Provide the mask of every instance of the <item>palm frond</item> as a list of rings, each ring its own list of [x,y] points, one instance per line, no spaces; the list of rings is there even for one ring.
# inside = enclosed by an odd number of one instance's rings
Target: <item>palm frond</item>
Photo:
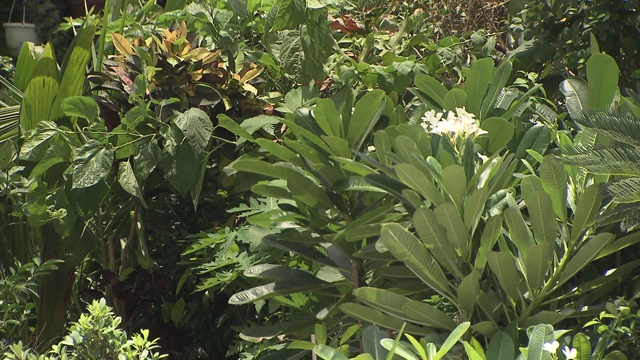
[[[640,201],[640,177],[633,177],[618,181],[613,183],[608,186],[607,190],[613,197],[616,202],[621,203],[631,203]]]
[[[640,146],[640,121],[632,113],[624,114],[613,112],[585,112],[582,119],[576,120],[581,124],[594,130],[599,134],[607,136],[619,142],[630,145],[636,146]]]
[[[596,219],[598,226],[605,226],[615,224],[619,224],[622,231],[629,232],[640,228],[640,208],[637,203],[627,203],[623,204],[619,204],[612,208],[608,209]]]
[[[19,135],[19,125],[20,105],[14,105],[6,107],[0,107],[0,144],[13,139]]]
[[[593,174],[628,176],[640,176],[640,147],[620,147],[614,148],[592,149],[585,147],[580,146],[576,147],[569,147],[565,149],[565,156],[561,157],[562,162],[569,165],[577,165],[583,167]]]

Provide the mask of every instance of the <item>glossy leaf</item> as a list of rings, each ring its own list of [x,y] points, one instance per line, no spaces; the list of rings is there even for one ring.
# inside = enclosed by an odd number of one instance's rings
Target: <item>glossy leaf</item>
[[[471,67],[464,85],[464,89],[467,95],[466,110],[471,113],[478,115],[480,115],[482,102],[484,98],[490,83],[494,69],[493,59],[489,58],[484,58],[476,61]]]
[[[113,165],[114,153],[112,149],[99,142],[94,140],[90,140],[77,151],[76,156],[74,160],[74,164],[72,176],[72,189],[90,187],[107,177],[110,173]]]
[[[509,207],[503,213],[504,218],[508,228],[510,239],[518,249],[522,256],[526,258],[529,248],[534,245],[534,242],[522,215],[519,210]]]
[[[403,305],[411,301],[411,300],[406,297],[387,290],[371,287],[361,287],[354,290],[352,294],[363,303],[386,313],[400,318],[404,318],[404,314],[402,310]]]
[[[543,154],[548,147],[551,140],[551,129],[545,125],[539,124],[528,129],[517,147],[515,155],[517,159],[521,159],[527,156],[526,150],[530,149],[534,150],[538,153]]]
[[[556,224],[551,197],[546,193],[541,191],[537,191],[525,198],[530,219],[531,228],[533,232],[534,238],[538,243],[545,242],[554,242],[556,238]]]
[[[619,70],[616,61],[609,55],[601,53],[593,53],[587,62],[586,68],[588,87],[587,91],[590,109],[607,111],[612,104],[618,90],[618,84]]]
[[[439,360],[443,358],[464,335],[470,327],[470,322],[463,322],[456,327],[449,335],[445,340],[440,348],[437,353],[433,356],[431,360]]]
[[[487,120],[485,116],[489,115],[496,105],[496,102],[501,92],[511,75],[512,65],[510,61],[505,60],[495,69],[491,83],[482,102],[480,113],[477,114],[484,129],[484,122]]]
[[[93,98],[85,96],[72,96],[66,98],[62,100],[61,106],[62,110],[66,116],[73,116],[81,118],[86,119],[92,122],[96,120],[99,113],[99,109],[98,105]]]
[[[583,112],[589,108],[588,84],[583,80],[576,77],[572,77],[565,80],[560,84],[560,89],[563,93],[565,97],[567,111],[572,118],[578,121],[584,118]]]
[[[577,350],[578,354],[577,360],[591,360],[591,345],[589,339],[586,335],[582,333],[577,333],[574,337],[572,341],[572,347]]]
[[[563,269],[560,277],[556,286],[559,286],[570,279],[587,265],[609,244],[615,239],[615,235],[608,233],[600,233],[588,239],[587,239]]]
[[[287,187],[295,199],[299,200],[303,203],[312,208],[327,209],[333,207],[333,206],[323,187],[316,184],[308,178],[298,173],[292,173],[287,179]]]
[[[443,295],[450,297],[451,293],[448,287],[448,280],[440,267],[433,257],[429,253],[421,241],[397,224],[385,224],[382,229],[380,240],[389,250],[394,257],[401,261],[420,279],[426,284]]]
[[[561,221],[566,223],[567,219],[567,174],[559,160],[549,156],[547,156],[540,165],[539,171],[541,181],[546,193],[550,195],[554,212],[561,220]]]
[[[438,262],[450,272],[459,278],[463,277],[455,251],[447,239],[447,234],[445,228],[439,224],[433,210],[423,207],[415,211],[413,218],[413,223],[418,235],[420,239],[430,251]]]
[[[473,271],[463,279],[458,286],[457,291],[458,300],[459,298],[460,307],[464,310],[466,315],[465,318],[469,318],[473,311],[475,307],[479,290],[480,290],[480,280],[481,276],[478,271]]]
[[[336,349],[327,345],[320,344],[315,346],[314,351],[319,357],[325,360],[349,360],[343,353]]]
[[[592,221],[600,208],[603,197],[603,195],[600,190],[599,185],[594,184],[585,188],[577,202],[576,209],[572,223],[571,234],[572,243],[573,242],[577,241],[584,231]]]
[[[122,188],[128,193],[134,196],[140,200],[145,205],[144,197],[141,190],[131,165],[129,161],[124,161],[119,163],[118,177],[118,181]]]
[[[430,76],[425,74],[420,74],[416,76],[414,81],[417,88],[433,100],[438,108],[444,108],[444,98],[448,91],[448,90],[441,82]]]

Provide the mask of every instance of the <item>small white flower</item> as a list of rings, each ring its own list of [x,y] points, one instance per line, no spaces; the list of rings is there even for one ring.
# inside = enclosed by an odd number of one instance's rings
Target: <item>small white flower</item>
[[[565,346],[562,351],[566,358],[568,360],[576,359],[577,357],[577,349],[573,348],[569,348],[568,346]]]
[[[376,148],[375,150],[375,146],[368,146],[367,150],[371,153],[371,152],[375,152]]]
[[[422,118],[421,126],[427,131],[436,134],[447,136],[453,139],[460,137],[476,136],[488,133],[479,127],[478,122],[475,118],[475,115],[468,112],[463,108],[456,108],[455,111],[448,111],[445,118],[445,113],[436,113],[435,110],[428,110]]]
[[[560,346],[558,341],[554,341],[552,342],[543,344],[543,350],[544,350],[552,354],[556,354],[557,351],[559,347]]]

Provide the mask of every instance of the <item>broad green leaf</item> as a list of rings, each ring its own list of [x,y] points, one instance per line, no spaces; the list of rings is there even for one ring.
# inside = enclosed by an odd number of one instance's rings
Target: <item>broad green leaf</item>
[[[24,93],[28,84],[32,77],[33,72],[38,61],[42,54],[38,54],[36,51],[36,46],[31,42],[25,42],[22,46],[15,64],[15,68],[13,80],[13,85]]]
[[[436,218],[440,224],[444,227],[447,233],[447,238],[458,254],[465,261],[469,261],[470,250],[469,248],[470,244],[469,237],[464,223],[457,208],[452,203],[444,203],[435,208],[435,212]]]
[[[544,359],[545,353],[543,349],[543,345],[546,341],[548,330],[548,325],[541,324],[536,326],[531,333],[528,346],[528,353],[525,360],[540,360]]]
[[[406,360],[420,360],[416,354],[408,348],[402,343],[397,340],[387,339],[382,339],[381,342],[382,346],[386,349],[396,357],[399,357]]]
[[[455,251],[448,241],[445,228],[439,224],[433,210],[425,207],[421,207],[415,211],[413,218],[413,223],[418,235],[420,239],[442,266],[457,277],[462,279],[463,275],[459,267],[459,263]]]
[[[431,360],[439,360],[443,358],[464,335],[470,327],[470,322],[463,322],[454,329],[443,343],[441,347],[435,355]]]
[[[58,68],[52,46],[49,42],[45,47],[43,55],[38,61],[33,72],[32,78],[25,90],[20,113],[20,126],[25,132],[32,129],[41,121],[52,120],[56,119],[52,115],[52,108],[57,94],[59,90],[59,75]]]
[[[187,141],[193,150],[195,154],[200,154],[208,147],[213,131],[213,126],[207,114],[203,111],[197,108],[192,108],[182,113],[178,114],[174,120],[174,122],[184,135]]]
[[[384,90],[372,90],[364,95],[356,104],[355,108],[351,117],[347,131],[347,138],[352,149],[361,149],[364,142],[378,121],[385,107],[386,101]]]
[[[486,357],[482,356],[485,355],[481,353],[470,344],[466,341],[463,341],[463,345],[465,349],[466,355],[468,356],[469,360],[486,360]]]
[[[440,267],[436,261],[429,253],[422,242],[398,224],[386,224],[382,227],[380,240],[396,259],[403,262],[419,279],[442,295],[451,297],[451,292],[448,288],[448,280]]]
[[[489,267],[496,276],[501,287],[512,300],[512,301],[516,303],[520,302],[521,294],[518,287],[520,274],[516,267],[515,258],[509,253],[504,251],[500,252],[490,251],[487,256]]]
[[[496,102],[501,92],[511,75],[512,65],[510,61],[504,60],[495,70],[491,83],[482,102],[480,113],[477,114],[483,126],[486,120],[486,116],[489,115],[496,105]]]
[[[316,323],[314,328],[314,332],[316,339],[317,344],[324,345],[326,344],[327,340],[327,329],[325,324],[323,323]]]
[[[498,239],[499,236],[502,229],[502,217],[498,215],[499,216],[493,216],[487,220],[484,229],[482,233],[480,242],[480,246],[477,250],[476,259],[475,258],[474,268],[482,272],[486,265],[487,258],[487,254],[493,247]]]
[[[492,336],[487,349],[486,355],[488,360],[513,360],[515,357],[515,345],[511,337],[506,333],[502,331],[498,331]]]
[[[128,193],[136,197],[140,200],[142,204],[145,204],[144,197],[141,190],[135,175],[132,167],[129,161],[122,161],[119,165],[118,177],[118,181],[122,188]]]
[[[405,322],[399,318],[382,312],[378,310],[362,305],[354,303],[345,303],[339,306],[340,310],[346,314],[355,318],[386,328],[396,330],[400,330]],[[415,334],[425,335],[431,331],[411,324],[406,324],[405,331]]]
[[[320,99],[316,101],[316,105],[313,111],[313,115],[321,129],[329,136],[339,137],[343,136],[342,122],[334,103],[329,99]]]
[[[619,70],[616,61],[609,55],[601,53],[596,53],[591,55],[587,63],[586,67],[588,87],[587,91],[589,104],[590,109],[606,111],[612,105],[618,89],[618,84]]]
[[[577,201],[576,209],[572,223],[571,234],[572,243],[573,242],[577,241],[593,220],[600,208],[603,197],[598,184],[594,184],[584,189],[584,190]]]
[[[466,102],[468,97],[466,92],[462,89],[458,88],[455,88],[448,91],[445,95],[443,100],[444,104],[443,110],[453,111],[457,108],[464,108]]]
[[[110,173],[113,165],[114,155],[113,149],[95,140],[90,140],[78,150],[74,159],[74,163],[72,177],[72,189],[91,187],[107,177]]]
[[[488,132],[486,136],[488,142],[483,146],[489,154],[492,154],[500,151],[510,142],[513,137],[515,128],[509,121],[499,117],[491,117],[483,121],[480,126],[482,129]],[[481,141],[482,137],[478,140]]]
[[[526,273],[526,278],[531,292],[532,290],[534,297],[543,286],[552,260],[554,241],[545,241],[532,246],[529,250],[525,259]]]
[[[510,241],[517,247],[523,258],[526,258],[529,248],[534,245],[534,242],[522,215],[519,210],[509,207],[503,213],[504,218],[508,228]]]
[[[285,179],[296,172],[292,169],[288,167],[280,165],[272,164],[265,161],[249,159],[240,159],[232,165],[235,170],[259,174],[274,178],[281,179]]]
[[[304,22],[306,18],[305,14],[306,8],[306,0],[276,0],[265,19],[265,32],[269,32],[290,29],[294,29]]]
[[[61,107],[63,112],[66,116],[83,118],[88,120],[92,122],[96,120],[99,113],[99,109],[98,105],[94,99],[90,97],[86,96],[73,96],[62,99]]]
[[[455,328],[456,324],[450,316],[433,306],[424,302],[413,300],[409,300],[403,304],[400,310],[405,314],[404,318],[413,322],[431,327],[452,331]]]
[[[63,115],[60,105],[62,100],[68,97],[82,95],[86,80],[86,68],[88,63],[92,56],[92,48],[93,42],[96,32],[95,26],[85,24],[80,29],[72,41],[67,52],[60,68],[60,85],[52,109],[51,119],[54,120]]]
[[[260,145],[261,147],[272,155],[277,157],[285,161],[300,167],[304,168],[308,167],[307,166],[304,161],[300,158],[298,154],[286,147],[281,144],[268,139],[260,138],[256,139],[256,143]]]
[[[519,144],[516,150],[515,157],[519,159],[525,158],[527,154],[526,150],[530,149],[534,150],[538,153],[543,154],[548,147],[551,141],[551,129],[545,125],[539,124],[528,129]]]
[[[332,150],[335,155],[343,158],[347,158],[351,157],[351,149],[346,139],[334,136],[328,136],[322,135],[321,138]]]
[[[377,187],[366,182],[363,176],[350,176],[333,184],[330,190],[342,192],[347,191],[365,191],[372,192],[385,193],[387,192]]]
[[[591,345],[589,339],[586,335],[582,333],[577,333],[574,337],[572,341],[572,347],[577,350],[578,354],[577,360],[591,360]]]
[[[541,181],[546,193],[550,196],[555,214],[560,218],[562,222],[566,223],[567,219],[567,174],[559,160],[550,156],[547,156],[540,165],[539,169]]]
[[[461,308],[464,310],[466,315],[465,318],[469,318],[474,310],[476,303],[477,296],[480,289],[480,280],[481,274],[477,271],[473,271],[463,279],[458,286],[457,290],[457,294]]]
[[[222,113],[217,115],[218,122],[218,126],[219,126],[230,131],[242,139],[252,142],[254,142],[253,136],[235,121],[231,118],[225,114]]]
[[[403,311],[401,310],[403,305],[411,301],[411,300],[406,297],[387,290],[370,287],[361,287],[354,290],[353,295],[363,303],[388,314],[401,318],[405,318]]]
[[[408,136],[402,135],[397,135],[394,140],[394,144],[395,153],[406,163],[412,164],[418,168],[421,164],[420,152],[416,143],[413,139]]]
[[[544,191],[544,187],[542,185],[540,178],[534,175],[526,175],[522,180],[520,184],[521,194],[522,192],[522,198],[525,199],[525,203],[527,201],[526,199],[530,198],[532,194],[538,191]]]
[[[464,85],[464,89],[467,95],[466,110],[471,113],[478,115],[480,115],[481,106],[491,80],[494,69],[493,59],[489,58],[484,58],[476,61],[471,67]]]
[[[589,108],[588,84],[583,80],[576,77],[572,77],[560,83],[560,89],[563,93],[565,97],[566,107],[568,112],[572,119],[578,121],[584,118],[583,112]]]
[[[21,160],[32,161],[40,161],[48,150],[53,139],[55,138],[59,131],[55,123],[48,121],[43,121],[38,124],[36,129],[28,134],[22,146],[21,146],[19,155]]]
[[[161,150],[156,140],[152,140],[148,141],[143,141],[139,142],[136,148],[136,152],[133,158],[133,164],[134,172],[139,183],[140,184],[144,184],[144,182],[159,163],[161,156]]]
[[[474,190],[472,194],[466,198],[464,203],[463,210],[464,221],[467,230],[470,234],[475,228],[479,220],[483,214],[484,209],[488,196],[488,191],[486,187],[482,187],[482,188]]]
[[[442,179],[441,184],[450,196],[455,205],[459,208],[461,208],[466,194],[467,182],[466,174],[464,168],[457,164],[453,164],[444,168],[441,175]]]
[[[531,227],[535,239],[537,243],[546,242],[554,242],[556,238],[556,219],[553,212],[552,202],[550,197],[546,192],[538,191],[529,195],[525,200],[529,214]]]
[[[394,169],[399,179],[405,184],[417,192],[430,202],[436,205],[441,204],[444,200],[439,190],[431,179],[413,165],[404,163],[402,164],[398,164]]]
[[[570,315],[554,311],[550,311],[544,310],[532,315],[531,315],[524,319],[519,320],[524,327],[534,326],[538,324],[543,324],[554,325],[566,319]]]
[[[277,236],[265,236],[261,241],[266,244],[282,250],[293,252],[312,261],[332,267],[338,268],[339,266],[332,260],[315,247],[305,244],[300,241],[281,241],[277,240]]]
[[[243,275],[250,278],[256,278],[273,281],[284,280],[289,280],[293,279],[314,281],[318,280],[315,276],[305,271],[287,266],[274,264],[259,264],[251,267],[243,272]]]
[[[315,323],[318,320],[314,317],[297,317],[295,320],[281,321],[273,325],[261,326],[254,326],[243,330],[240,335],[242,339],[254,342],[258,342],[263,340],[272,338],[288,331],[289,330],[297,329],[305,327]],[[282,357],[276,357],[272,360],[291,359],[298,359],[301,357],[295,357],[289,358],[283,354]],[[283,350],[278,352],[278,354],[284,352]]]
[[[311,180],[303,175],[298,173],[292,173],[287,179],[287,187],[294,198],[312,208],[327,209],[334,207],[323,187],[316,184]]]
[[[392,162],[388,154],[392,152],[392,143],[390,138],[386,131],[377,131],[374,136],[375,155],[380,163],[386,166],[391,166]]]
[[[382,339],[388,338],[387,332],[382,330],[377,326],[371,325],[366,327],[362,333],[362,343],[364,352],[372,355],[375,360],[385,359],[388,353],[388,352],[381,344]]]
[[[444,99],[445,95],[448,93],[448,89],[438,80],[428,75],[424,74],[418,74],[414,80],[415,84],[419,91],[425,94],[429,97],[434,101],[438,108],[445,108]]]
[[[585,242],[571,258],[567,264],[562,270],[561,275],[556,286],[557,288],[570,279],[586,266],[590,264],[593,259],[609,244],[615,239],[615,235],[608,233],[600,233],[592,237],[588,238]]]
[[[640,233],[635,232],[613,242],[607,246],[600,252],[596,258],[597,259],[604,257],[626,248],[640,242]]]
[[[319,357],[325,360],[348,360],[348,358],[341,352],[339,350],[327,345],[320,344],[315,346],[314,351]]]
[[[292,294],[293,293],[308,291],[331,285],[317,278],[314,282],[309,279],[289,279],[282,281],[273,282],[236,293],[229,298],[229,304],[236,305],[248,304],[259,300],[277,296]]]

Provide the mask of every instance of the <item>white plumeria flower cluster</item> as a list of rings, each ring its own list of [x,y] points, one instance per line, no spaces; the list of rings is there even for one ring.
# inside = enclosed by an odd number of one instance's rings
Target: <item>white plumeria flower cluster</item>
[[[487,132],[479,127],[478,121],[474,117],[476,116],[468,112],[464,108],[456,108],[455,112],[449,111],[444,119],[444,113],[428,110],[422,118],[421,126],[427,131],[431,133],[448,136],[453,139],[460,137],[478,136],[479,135],[486,134]]]
[[[543,350],[551,353],[554,359],[557,359],[556,353],[560,345],[558,341],[552,341],[554,342],[544,343],[543,346]],[[565,346],[562,351],[564,355],[566,360],[573,360],[577,358],[577,349],[573,348],[569,348],[568,346]]]

